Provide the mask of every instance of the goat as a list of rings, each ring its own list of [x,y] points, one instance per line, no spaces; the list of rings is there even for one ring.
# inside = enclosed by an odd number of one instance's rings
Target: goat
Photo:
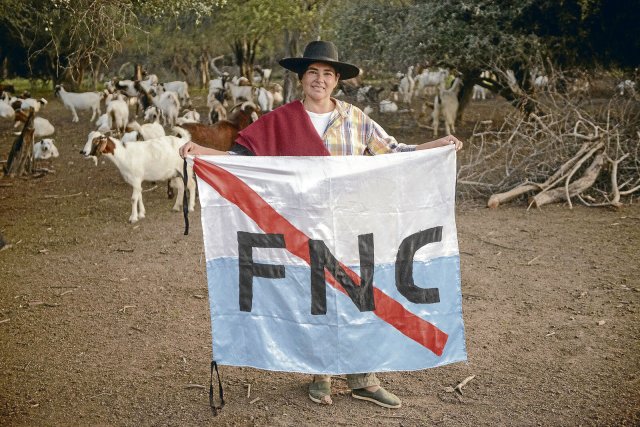
[[[157,75],[153,74],[147,76],[146,80],[142,80],[139,82],[142,87],[147,91],[150,91],[152,87],[157,86],[158,84],[158,79]]]
[[[195,110],[186,110],[183,115],[183,116],[178,118],[176,122],[179,125],[185,123],[199,123],[200,121],[200,114]]]
[[[128,123],[125,129],[127,133],[135,131],[138,135],[140,140],[146,140],[159,138],[166,135],[164,128],[158,122],[146,123],[141,125],[135,120]]]
[[[97,126],[97,131],[107,133],[105,132],[110,132],[111,128],[111,120],[108,114],[106,113],[100,116],[96,121],[95,125]]]
[[[180,103],[178,94],[173,91],[163,91],[164,87],[161,85],[158,89],[162,88],[159,92],[159,96],[153,97],[153,105],[161,112],[161,116],[164,124],[173,127],[176,123],[180,109]],[[145,121],[146,119],[146,111],[145,113]]]
[[[411,103],[412,98],[415,86],[415,80],[413,76],[413,66],[409,66],[406,74],[398,73],[397,75],[400,79],[398,86],[398,92],[401,97],[403,102],[409,104]]]
[[[457,96],[462,83],[460,78],[456,78],[449,89],[445,89],[443,83],[439,88],[439,94],[435,96],[432,116],[433,120],[434,137],[437,137],[439,121],[441,116],[443,118],[447,135],[449,135],[455,132],[455,124],[459,103]]]
[[[20,109],[21,109],[25,110],[29,108],[33,108],[33,111],[37,113],[43,107],[48,103],[46,99],[42,98],[38,99],[30,98],[26,98],[21,101]]]
[[[274,98],[273,93],[263,87],[257,88],[257,100],[258,104],[263,112],[268,112],[273,110]]]
[[[150,88],[146,88],[141,82],[134,82],[134,88],[138,91],[138,95],[137,99],[138,99],[136,106],[136,116],[140,111],[144,112],[149,107],[154,105],[153,101],[153,97],[150,93]]]
[[[114,87],[119,91],[128,97],[132,98],[137,96],[138,92],[135,86],[136,81],[130,80],[118,80],[114,82]]]
[[[435,92],[437,87],[444,83],[449,75],[449,71],[445,69],[441,68],[436,71],[431,71],[428,69],[424,69],[420,74],[415,77],[416,85],[415,92],[421,95]]]
[[[242,85],[231,82],[226,82],[226,88],[231,96],[232,102],[235,106],[239,100],[253,101],[253,86],[249,85]]]
[[[51,158],[55,158],[59,157],[59,153],[54,143],[54,139],[46,138],[34,143],[33,148],[33,156],[34,160],[45,160]]]
[[[616,93],[620,95],[620,96],[624,96],[626,95],[631,97],[635,97],[636,89],[635,91],[636,85],[635,81],[629,80],[624,80],[616,85]]]
[[[132,186],[133,190],[131,198],[132,208],[129,222],[134,223],[145,216],[146,212],[144,206],[142,196],[142,182],[172,179],[172,183],[178,190],[176,201],[172,210],[181,211],[184,187],[181,175],[183,167],[183,161],[178,152],[180,146],[185,143],[182,139],[172,136],[166,136],[145,141],[128,143],[124,145],[120,140],[106,136],[98,132],[90,132],[87,142],[81,152],[86,158],[104,155],[116,165],[125,181]],[[188,207],[189,211],[193,211],[195,206],[195,182],[191,168],[188,168],[188,180],[189,200]]]
[[[274,83],[269,90],[273,95],[273,105],[275,106],[279,106],[283,103],[284,99],[283,94],[283,89],[281,85],[277,83]]]
[[[209,101],[214,99],[218,100],[221,104],[225,105],[226,102],[225,98],[226,90],[226,83],[229,79],[228,73],[223,73],[222,76],[215,79],[209,81],[209,90],[207,99],[209,106]]]
[[[270,78],[272,70],[268,68],[262,68],[258,65],[255,65],[254,68],[255,74],[254,72],[253,79],[254,83],[261,84],[265,88],[269,83]]]
[[[227,120],[221,120],[211,125],[207,125],[196,123],[186,123],[179,127],[174,128],[174,131],[183,138],[189,139],[198,144],[207,147],[214,148],[221,151],[228,151],[232,146],[239,132],[253,122],[258,119],[258,109],[255,104],[247,101],[231,111]]]
[[[477,84],[473,86],[472,95],[472,100],[485,100],[489,91],[486,87]],[[486,84],[493,85],[492,82],[496,80],[496,77],[491,71],[485,70],[481,72],[480,77],[482,79],[482,83]]]
[[[184,81],[173,81],[165,83],[158,85],[165,91],[170,91],[176,93],[180,102],[181,103],[189,107],[191,104],[190,98],[188,90],[188,83]]]
[[[56,85],[55,90],[55,95],[61,99],[65,107],[71,110],[73,117],[72,122],[78,122],[79,120],[76,110],[85,110],[92,109],[92,115],[89,121],[93,121],[95,117],[99,116],[101,113],[100,105],[101,97],[100,93],[96,92],[89,92],[81,93],[67,92],[62,85]]]
[[[15,118],[15,111],[8,102],[3,101],[5,100],[0,100],[0,118],[11,119]]]
[[[215,94],[210,93],[207,100],[207,105],[209,108],[209,116],[208,114],[210,124],[215,123],[220,120],[225,120],[227,117],[227,112],[221,101],[218,100]]]
[[[33,123],[34,133],[33,138],[36,139],[46,137],[54,134],[55,130],[54,126],[46,119],[41,117],[34,117]],[[21,123],[25,124],[29,116],[30,110],[22,110],[22,109],[15,112],[15,119],[14,128],[20,125]]]
[[[388,100],[381,100],[379,104],[380,113],[394,113],[398,111],[398,106],[395,102]]]
[[[366,101],[378,103],[378,94],[384,90],[384,87],[376,88],[372,86],[368,85],[362,87],[358,89],[356,97],[357,101],[362,103]]]
[[[110,128],[112,127],[114,129],[120,134],[124,133],[129,117],[129,111],[128,104],[122,99],[122,95],[118,95],[115,99],[112,99],[106,103],[106,113],[108,118],[110,122]]]

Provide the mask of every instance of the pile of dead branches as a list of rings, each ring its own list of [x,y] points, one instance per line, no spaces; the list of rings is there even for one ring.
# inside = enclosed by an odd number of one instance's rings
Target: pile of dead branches
[[[498,131],[489,129],[490,123],[481,122],[476,125],[458,173],[459,194],[464,197],[489,197],[488,206],[494,208],[505,202],[528,197],[529,207],[536,207],[555,202],[567,202],[570,208],[576,199],[587,206],[619,206],[631,201],[634,193],[640,190],[640,106],[637,101],[613,99],[598,106],[591,102],[575,102],[559,93],[549,93],[528,102],[536,102],[538,114],[526,115],[517,111],[507,116]]]

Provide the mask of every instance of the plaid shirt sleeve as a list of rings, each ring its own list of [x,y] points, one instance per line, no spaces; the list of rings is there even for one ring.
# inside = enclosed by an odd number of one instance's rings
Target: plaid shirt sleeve
[[[416,151],[416,145],[409,145],[397,142],[395,138],[387,134],[385,130],[375,121],[365,116],[364,118],[368,121],[367,148],[369,153],[375,155],[391,153]]]

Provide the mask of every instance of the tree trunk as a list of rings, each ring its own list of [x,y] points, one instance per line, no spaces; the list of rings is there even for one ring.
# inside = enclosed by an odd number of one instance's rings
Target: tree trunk
[[[134,70],[134,75],[132,76],[132,80],[136,81],[140,81],[143,80],[142,65],[140,64],[136,64]]]
[[[288,103],[296,99],[296,90],[298,77],[294,72],[286,71],[284,75],[284,85],[283,92],[284,103]],[[293,57],[298,56],[298,46],[300,35],[298,31],[294,30],[285,30],[284,35],[285,57]]]
[[[102,62],[98,60],[95,66],[92,70],[92,72],[93,90],[96,91],[98,90],[98,86],[100,78],[99,76],[100,74]]]
[[[33,127],[34,113],[32,109],[20,135],[16,139],[12,147],[8,157],[7,163],[4,169],[5,175],[12,177],[29,175],[33,173],[33,141],[34,129]]]
[[[206,88],[210,79],[209,65],[210,57],[208,52],[205,48],[201,53],[199,63],[199,70],[201,87]]]
[[[463,72],[462,87],[458,97],[459,105],[456,117],[456,122],[462,121],[463,113],[470,102],[472,98],[473,92],[473,86],[477,83],[480,72],[476,70],[472,70]]]

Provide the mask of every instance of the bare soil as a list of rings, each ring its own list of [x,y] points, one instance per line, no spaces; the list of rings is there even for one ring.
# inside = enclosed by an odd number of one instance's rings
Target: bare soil
[[[351,398],[342,378],[334,379],[334,405],[326,407],[312,403],[305,392],[309,376],[224,366],[221,370],[227,404],[219,416],[213,417],[208,405],[209,362],[211,358],[211,338],[202,236],[198,209],[191,216],[191,233],[184,237],[182,215],[171,211],[164,183],[146,184],[144,198],[148,216],[135,225],[128,224],[131,191],[110,162],[101,161],[97,168],[78,154],[91,127],[86,113],[76,125],[58,101],[52,100],[41,114],[55,125],[60,158],[42,164],[56,171],[38,179],[0,179],[0,231],[9,245],[0,255],[0,425],[252,425],[263,426],[340,425],[462,426],[481,425],[640,425],[640,304],[640,204],[614,210],[556,205],[528,211],[522,202],[490,210],[466,201],[457,212],[461,258],[463,303],[469,361],[420,372],[402,372],[380,375],[383,385],[403,398],[402,409],[388,410]],[[401,141],[428,141],[430,136],[404,116],[387,116],[378,120]],[[501,101],[494,100],[473,104],[460,131],[467,135],[476,120],[498,112]],[[5,160],[14,138],[9,122],[0,122],[0,158]],[[444,391],[472,375],[476,375],[458,394]]]

